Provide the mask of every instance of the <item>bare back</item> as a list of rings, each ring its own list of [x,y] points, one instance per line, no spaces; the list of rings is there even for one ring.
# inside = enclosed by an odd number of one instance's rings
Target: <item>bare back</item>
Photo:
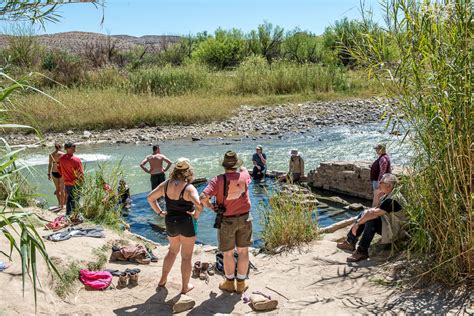
[[[159,154],[156,154],[148,156],[147,161],[149,163],[150,167],[150,174],[158,174],[164,172],[163,163],[164,160],[167,159],[164,155]]]

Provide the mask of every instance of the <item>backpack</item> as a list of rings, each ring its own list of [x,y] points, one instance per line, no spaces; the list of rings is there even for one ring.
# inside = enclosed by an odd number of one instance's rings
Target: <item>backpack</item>
[[[86,269],[81,269],[79,275],[80,281],[87,287],[97,290],[101,290],[105,289],[110,286],[113,277],[111,273],[107,271],[90,271]]]

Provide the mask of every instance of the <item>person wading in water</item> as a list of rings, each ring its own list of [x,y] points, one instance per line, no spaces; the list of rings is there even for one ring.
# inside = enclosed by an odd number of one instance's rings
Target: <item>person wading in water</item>
[[[153,153],[147,156],[140,164],[140,166],[145,172],[150,174],[151,188],[153,190],[166,180],[165,172],[169,169],[172,163],[166,156],[161,154],[159,145],[155,145],[152,147]],[[148,169],[144,166],[148,163],[151,167]],[[163,167],[163,161],[168,165],[164,168]]]

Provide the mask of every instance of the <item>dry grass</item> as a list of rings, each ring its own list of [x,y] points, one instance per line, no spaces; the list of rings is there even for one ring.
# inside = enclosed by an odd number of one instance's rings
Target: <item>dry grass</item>
[[[289,102],[300,102],[310,100],[322,100],[361,97],[373,95],[371,91],[362,91],[356,94],[330,93],[308,94],[251,96],[231,95],[216,93],[198,93],[179,96],[161,97],[149,95],[137,95],[111,89],[100,90],[82,89],[61,89],[46,92],[61,102],[60,104],[46,97],[37,95],[27,95],[16,98],[15,110],[8,113],[15,122],[33,125],[43,131],[64,131],[68,129],[102,129],[126,127],[134,127],[142,123],[153,125],[204,123],[228,118],[236,108],[243,104],[252,105],[262,105],[279,104]]]

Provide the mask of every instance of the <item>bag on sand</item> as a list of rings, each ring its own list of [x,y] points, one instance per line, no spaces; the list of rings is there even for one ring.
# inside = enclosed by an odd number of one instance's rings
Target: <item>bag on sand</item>
[[[110,286],[113,277],[111,273],[107,271],[90,271],[86,269],[80,269],[80,281],[87,287],[97,290],[101,290],[105,289]]]

